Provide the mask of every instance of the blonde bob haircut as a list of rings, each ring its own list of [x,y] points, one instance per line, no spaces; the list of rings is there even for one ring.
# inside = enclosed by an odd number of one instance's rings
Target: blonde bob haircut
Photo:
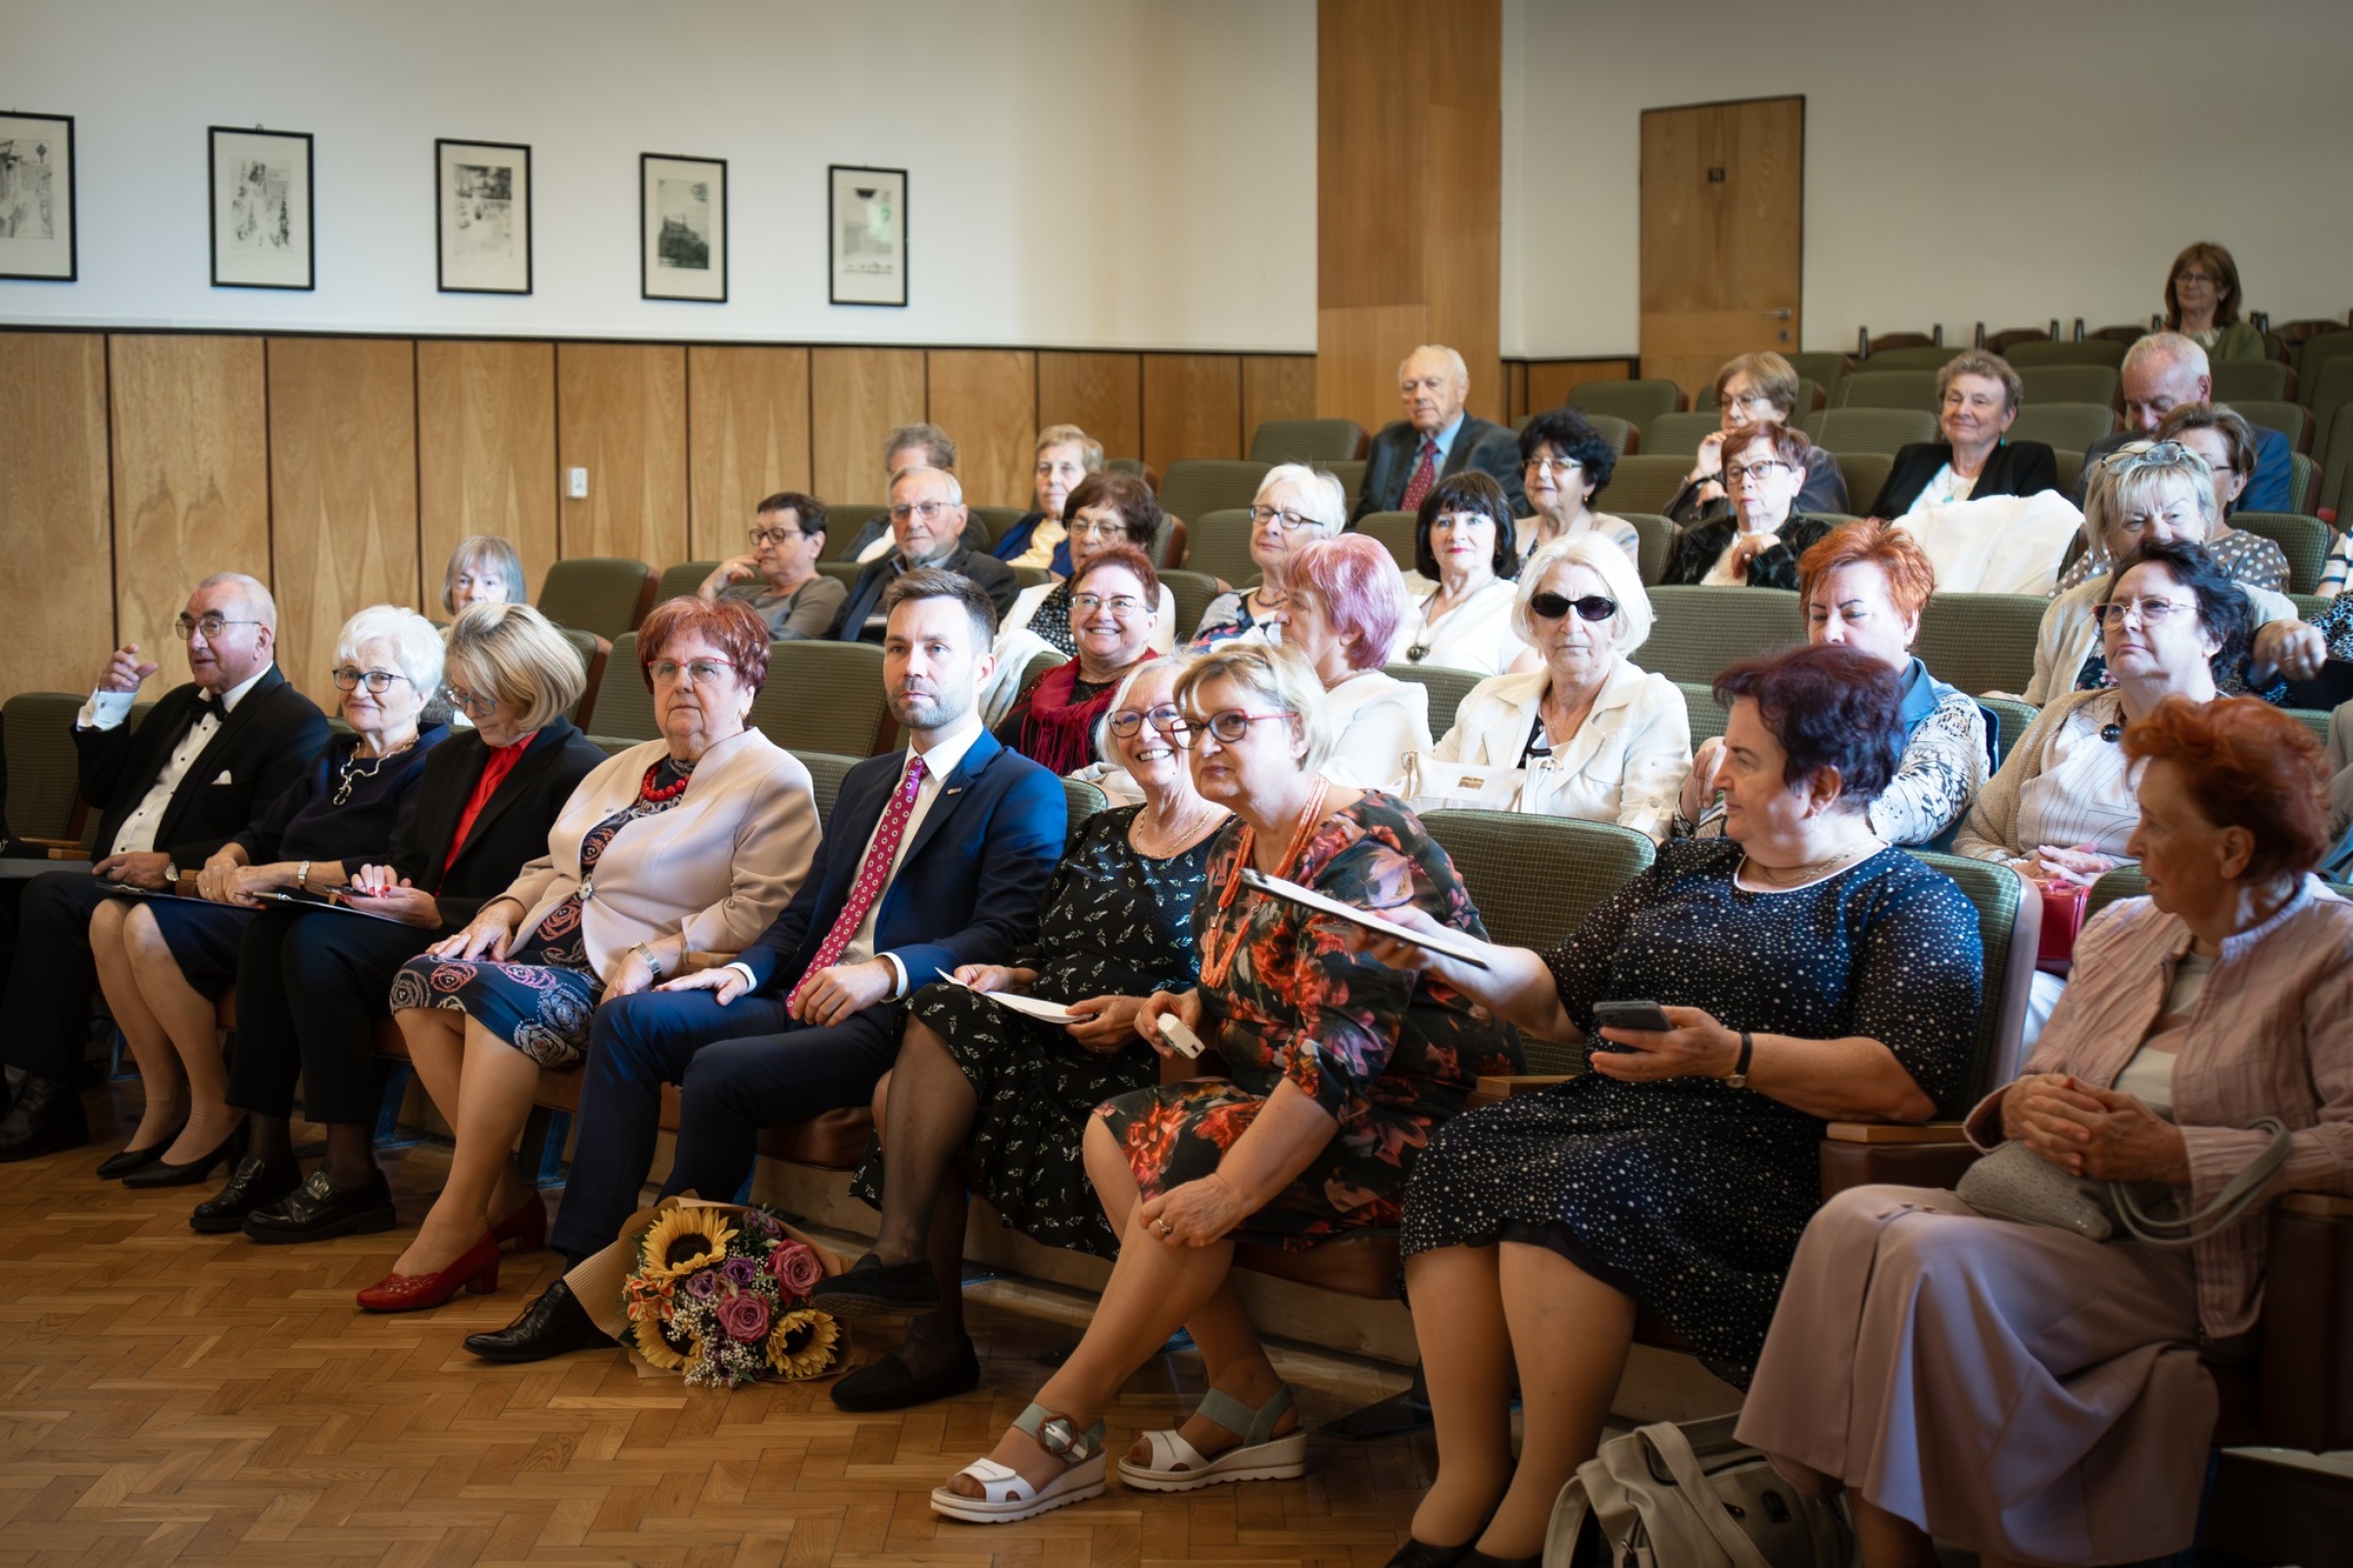
[[[1644,643],[1655,626],[1655,613],[1638,571],[1622,548],[1602,534],[1582,531],[1550,542],[1539,549],[1521,569],[1511,614],[1511,626],[1516,635],[1531,648],[1537,648],[1540,640],[1530,603],[1553,568],[1566,564],[1583,565],[1597,573],[1620,609],[1611,619],[1612,651],[1620,657],[1629,656]]]
[[[1298,760],[1301,771],[1314,772],[1330,758],[1337,740],[1320,680],[1304,657],[1290,647],[1231,640],[1194,658],[1179,680],[1174,696],[1180,707],[1190,708],[1201,687],[1222,678],[1244,689],[1262,708],[1293,715],[1296,737],[1303,747]]]
[[[2084,502],[2084,538],[2096,560],[2112,563],[2119,558],[2112,539],[2125,517],[2175,486],[2186,486],[2205,523],[2206,535],[2197,543],[2208,543],[2221,516],[2209,464],[2194,451],[2178,443],[2133,441],[2094,461]]]
[[[474,535],[462,540],[453,551],[445,568],[442,604],[444,611],[455,614],[454,596],[458,577],[463,573],[488,567],[496,570],[502,579],[504,600],[515,602],[526,598],[524,568],[515,546],[504,537],[491,535]]]
[[[472,606],[460,614],[448,634],[445,661],[449,678],[473,692],[489,695],[520,710],[516,726],[523,731],[536,730],[563,714],[577,702],[586,687],[579,656],[538,610],[523,603],[488,603]]]

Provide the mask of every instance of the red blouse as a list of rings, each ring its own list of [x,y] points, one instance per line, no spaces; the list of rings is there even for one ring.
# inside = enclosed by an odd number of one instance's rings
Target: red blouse
[[[465,846],[479,814],[519,761],[538,732],[531,731],[505,747],[490,747],[483,770],[471,793],[461,816],[442,868],[445,876]]]

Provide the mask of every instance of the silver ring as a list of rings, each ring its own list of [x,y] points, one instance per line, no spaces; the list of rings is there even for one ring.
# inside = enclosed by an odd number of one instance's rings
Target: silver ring
[[[1158,1223],[1159,1232],[1164,1239],[1171,1234],[1171,1225],[1164,1219]]]

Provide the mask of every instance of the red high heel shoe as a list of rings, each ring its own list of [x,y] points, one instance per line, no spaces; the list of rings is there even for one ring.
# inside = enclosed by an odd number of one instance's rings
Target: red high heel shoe
[[[476,1294],[489,1294],[497,1290],[500,1258],[499,1242],[487,1233],[455,1261],[437,1273],[417,1275],[388,1274],[379,1282],[357,1293],[358,1306],[370,1312],[392,1313],[439,1307],[449,1301],[462,1288]]]
[[[523,1203],[492,1227],[489,1234],[498,1243],[515,1242],[517,1253],[538,1251],[545,1248],[549,1221],[548,1211],[541,1194],[534,1190]]]

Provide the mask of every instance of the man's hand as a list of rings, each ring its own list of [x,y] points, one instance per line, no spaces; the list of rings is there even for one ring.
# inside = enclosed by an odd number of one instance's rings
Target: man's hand
[[[2318,628],[2298,620],[2269,622],[2258,629],[2252,641],[2250,676],[2260,685],[2266,665],[2287,680],[2307,680],[2319,676],[2328,658],[2328,642]]]
[[[834,964],[808,977],[787,1008],[791,1015],[807,1025],[827,1028],[869,1006],[887,1000],[897,986],[897,971],[888,960],[878,957],[853,964]]]
[[[157,662],[139,661],[139,645],[132,643],[116,650],[97,683],[97,689],[104,692],[124,693],[135,692],[142,683],[160,668]]]
[[[1718,778],[1726,758],[1727,749],[1722,737],[1711,737],[1701,743],[1694,755],[1692,765],[1682,787],[1680,802],[1682,814],[1687,821],[1696,825],[1712,803],[1718,787]]]
[[[680,993],[696,991],[709,991],[714,993],[714,1001],[723,1007],[752,989],[750,982],[742,970],[729,965],[720,965],[694,970],[663,981],[653,989],[662,993]]]
[[[162,890],[166,888],[166,871],[171,862],[170,855],[162,852],[131,852],[107,857],[93,865],[93,873],[97,878],[144,888]]]

